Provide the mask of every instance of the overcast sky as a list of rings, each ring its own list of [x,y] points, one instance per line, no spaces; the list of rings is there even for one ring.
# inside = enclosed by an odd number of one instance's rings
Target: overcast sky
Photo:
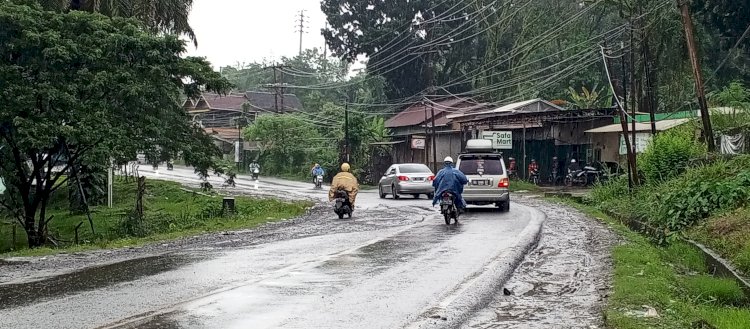
[[[320,9],[319,0],[195,0],[190,17],[190,23],[196,34],[199,45],[197,49],[190,43],[188,49],[188,55],[207,57],[216,70],[221,66],[260,61],[264,59],[277,60],[284,55],[290,57],[297,54],[299,49],[299,34],[295,31],[300,10],[306,9],[306,33],[303,37],[303,48],[323,47],[324,40],[319,31],[325,26],[325,16]]]

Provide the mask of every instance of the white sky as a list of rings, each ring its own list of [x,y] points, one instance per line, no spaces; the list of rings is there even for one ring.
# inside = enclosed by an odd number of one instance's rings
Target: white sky
[[[307,33],[303,35],[303,49],[316,47],[320,49],[324,46],[324,40],[319,31],[326,26],[325,16],[321,10],[319,0],[195,0],[190,14],[189,21],[197,36],[198,48],[189,43],[187,55],[206,57],[217,70],[221,66],[243,63],[260,62],[264,59],[277,60],[283,56],[291,57],[297,55],[299,48],[299,33],[295,32],[300,10],[305,9],[306,20],[305,24]]]

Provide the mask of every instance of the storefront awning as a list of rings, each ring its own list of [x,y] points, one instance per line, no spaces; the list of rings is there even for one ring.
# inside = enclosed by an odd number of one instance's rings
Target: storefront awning
[[[655,125],[657,131],[664,131],[686,123],[690,121],[690,119],[673,119],[671,120],[666,120],[656,121]],[[584,131],[587,133],[615,133],[622,132],[622,124],[612,124],[605,126],[596,128]],[[636,131],[651,131],[651,122],[645,123],[636,123]],[[632,123],[628,123],[628,127],[629,131],[632,130]]]

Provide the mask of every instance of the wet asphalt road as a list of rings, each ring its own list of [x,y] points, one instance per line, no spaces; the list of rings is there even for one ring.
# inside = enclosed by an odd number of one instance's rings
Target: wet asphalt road
[[[489,264],[502,259],[517,242],[517,237],[537,214],[533,208],[513,203],[510,213],[500,213],[491,208],[478,208],[464,215],[459,226],[445,226],[427,198],[394,200],[379,198],[376,191],[364,191],[359,195],[354,220],[375,226],[365,230],[339,230],[351,224],[349,220],[338,221],[331,212],[326,224],[331,233],[277,240],[236,249],[218,248],[188,248],[165,254],[139,258],[46,278],[40,281],[0,285],[0,328],[392,328],[405,327],[428,314],[430,309],[455,299],[455,290],[470,281]],[[258,183],[240,177],[236,189],[245,193],[293,199],[324,200],[327,190],[314,190],[310,184],[263,178]],[[199,182],[190,169],[177,168],[157,174],[142,168],[141,175],[193,184]],[[222,185],[219,178],[212,181],[215,187]]]

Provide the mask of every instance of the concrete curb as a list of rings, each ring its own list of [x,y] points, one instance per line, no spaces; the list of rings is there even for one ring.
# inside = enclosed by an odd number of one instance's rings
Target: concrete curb
[[[422,314],[416,321],[405,328],[458,328],[468,320],[476,312],[488,306],[492,299],[497,295],[512,276],[515,270],[523,261],[528,253],[536,247],[540,239],[543,225],[546,219],[546,215],[540,211],[533,208],[514,203],[514,207],[529,208],[532,218],[530,222],[519,235],[519,243],[509,250],[497,256],[480,270],[476,272],[467,280],[458,285],[451,293],[436,305]]]

